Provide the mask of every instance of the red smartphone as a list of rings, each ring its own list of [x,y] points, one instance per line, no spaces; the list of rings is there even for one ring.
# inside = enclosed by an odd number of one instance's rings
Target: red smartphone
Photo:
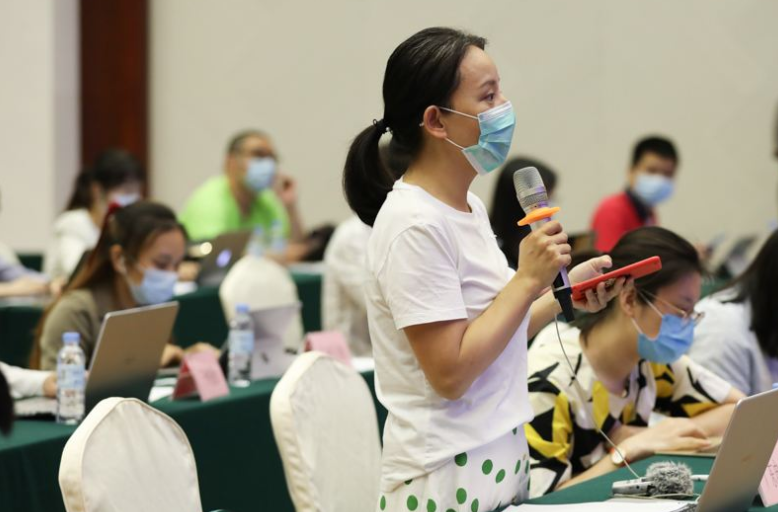
[[[594,289],[601,282],[606,282],[606,287],[611,287],[617,278],[622,277],[630,277],[634,279],[640,278],[658,271],[663,267],[659,256],[654,256],[626,266],[572,286],[572,298],[576,301],[585,300],[585,290]]]

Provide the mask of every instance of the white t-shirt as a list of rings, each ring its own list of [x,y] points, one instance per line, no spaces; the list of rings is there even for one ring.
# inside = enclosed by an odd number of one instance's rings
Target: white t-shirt
[[[751,307],[749,302],[727,302],[735,296],[734,290],[728,290],[704,299],[695,306],[696,311],[704,312],[705,316],[695,330],[694,341],[688,354],[691,358],[706,368],[712,371],[746,394],[751,395],[772,389],[772,382],[778,382],[778,361],[763,352],[755,334],[751,329]]]
[[[44,273],[53,279],[60,278],[68,279],[78,264],[84,252],[93,249],[97,243],[100,233],[100,228],[95,225],[87,208],[63,212],[54,222],[52,240],[47,250],[44,262]]]
[[[369,325],[376,365],[376,395],[389,412],[385,427],[381,487],[387,493],[405,481],[432,472],[460,453],[482,446],[531,420],[532,413],[527,394],[527,316],[498,359],[477,379],[460,399],[451,401],[438,396],[426,378],[402,329],[409,326],[458,319],[474,320],[489,306],[513,275],[491,229],[485,206],[474,194],[468,193],[469,213],[459,211],[439,201],[419,187],[398,180],[389,194],[375,222],[368,246],[367,260],[369,272],[366,288]]]
[[[338,330],[346,336],[352,356],[360,357],[372,357],[372,351],[369,334],[364,291],[364,283],[367,274],[366,263],[367,245],[371,231],[370,227],[361,222],[356,215],[339,224],[327,246],[324,256],[324,273],[322,287],[322,319],[325,330]]]

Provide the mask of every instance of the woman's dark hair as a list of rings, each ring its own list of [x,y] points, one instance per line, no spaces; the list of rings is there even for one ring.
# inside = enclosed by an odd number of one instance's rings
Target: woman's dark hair
[[[77,273],[64,290],[63,295],[72,290],[92,288],[100,284],[111,283],[116,275],[111,258],[111,248],[115,245],[119,245],[129,262],[135,262],[143,250],[153,243],[159,235],[178,229],[186,238],[186,230],[178,221],[174,212],[168,207],[158,203],[147,201],[139,201],[126,207],[117,209],[107,215],[97,244],[90,254],[85,265]],[[36,332],[36,340],[29,365],[34,368],[39,367],[40,353],[40,339],[48,314],[55,307],[56,302],[49,306],[39,322]]]
[[[495,188],[491,208],[490,219],[492,228],[502,251],[506,255],[509,265],[515,269],[518,261],[519,243],[532,231],[529,226],[519,227],[516,223],[524,217],[525,213],[518,202],[513,182],[513,173],[522,168],[532,166],[537,168],[548,193],[551,194],[556,184],[556,174],[549,166],[535,159],[524,157],[516,157],[508,161],[504,166],[498,178]]]
[[[0,372],[0,433],[7,436],[11,430],[14,418],[14,414],[13,401],[10,394],[9,386],[2,372]]]
[[[664,228],[654,226],[640,228],[624,235],[609,253],[613,262],[612,270],[614,270],[650,257],[659,256],[662,262],[662,270],[638,279],[634,283],[639,301],[646,303],[646,294],[656,295],[659,290],[674,283],[690,273],[704,274],[704,270],[697,251],[689,242],[676,234]],[[610,301],[606,308],[597,313],[585,315],[576,320],[575,325],[581,329],[584,342],[593,328],[607,317],[616,308],[617,298]]]
[[[92,183],[97,183],[103,191],[107,191],[128,183],[144,183],[145,174],[142,165],[134,156],[125,150],[112,148],[102,151],[96,158],[91,167],[82,170],[77,177],[72,196],[68,203],[67,210],[71,210],[90,207],[93,200],[91,190]]]
[[[778,296],[774,293],[778,285],[778,231],[775,231],[764,244],[756,257],[744,273],[727,284],[725,288],[734,288],[738,294],[728,302],[749,302],[751,311],[751,323],[750,327],[756,336],[760,346],[767,355],[774,358],[778,357]]]
[[[409,159],[415,158],[420,148],[422,139],[421,121],[426,108],[433,105],[449,107],[450,99],[460,82],[459,66],[469,48],[474,46],[483,49],[486,45],[486,39],[454,29],[437,27],[423,30],[415,34],[399,45],[388,59],[383,82],[384,118],[365,128],[353,141],[346,160],[343,178],[344,191],[349,205],[364,223],[372,226],[379,211],[394,183],[402,174],[387,168],[382,162],[379,153],[379,140],[386,131],[391,131],[390,153],[396,152]]]

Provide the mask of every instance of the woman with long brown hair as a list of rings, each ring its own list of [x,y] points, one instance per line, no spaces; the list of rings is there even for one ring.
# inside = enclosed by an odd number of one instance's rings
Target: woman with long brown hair
[[[39,362],[40,368],[50,370],[55,368],[57,354],[62,345],[62,333],[72,331],[79,333],[88,364],[94,350],[103,318],[108,312],[164,302],[173,297],[178,268],[184,256],[187,236],[172,210],[158,203],[142,201],[114,211],[107,216],[100,238],[85,266],[75,277],[59,300],[47,312],[40,322],[38,342],[33,358],[33,363]],[[162,360],[163,366],[181,359],[182,350],[170,343],[166,348]]]

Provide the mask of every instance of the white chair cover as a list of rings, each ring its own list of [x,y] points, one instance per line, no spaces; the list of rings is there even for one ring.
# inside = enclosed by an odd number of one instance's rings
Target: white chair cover
[[[363,378],[354,370],[322,353],[309,351],[299,356],[275,388],[270,401],[271,420],[275,437],[282,459],[288,488],[297,512],[363,512],[375,510],[378,498],[380,469],[380,444],[375,409],[370,392]]]
[[[297,288],[287,269],[269,258],[247,255],[234,264],[220,286],[219,294],[225,316],[228,322],[234,317],[236,304],[246,303],[251,310],[257,310],[299,303]],[[302,316],[298,310],[284,336],[284,347],[296,350],[300,348],[303,337]]]
[[[64,449],[59,472],[59,482],[67,512],[202,512],[195,461],[191,447],[183,431],[171,418],[136,399],[110,398],[102,401],[96,406],[72,435]]]

